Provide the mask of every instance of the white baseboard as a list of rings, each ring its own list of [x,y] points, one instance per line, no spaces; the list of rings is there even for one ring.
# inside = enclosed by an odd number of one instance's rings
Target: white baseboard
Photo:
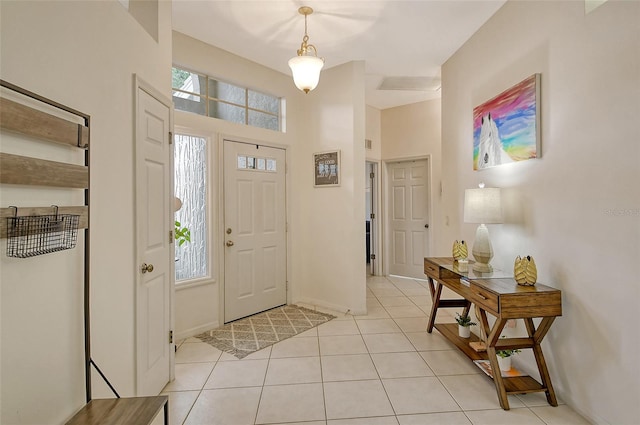
[[[218,321],[207,323],[199,326],[184,330],[176,331],[175,337],[175,341],[180,341],[187,338],[192,337],[208,330],[214,329],[220,326]]]
[[[349,307],[342,305],[334,304],[325,302],[325,301],[308,298],[302,297],[304,298],[299,298],[292,303],[294,304],[320,311],[325,311],[325,309],[327,313],[338,313],[354,315],[365,315],[367,310],[361,311],[352,311]]]

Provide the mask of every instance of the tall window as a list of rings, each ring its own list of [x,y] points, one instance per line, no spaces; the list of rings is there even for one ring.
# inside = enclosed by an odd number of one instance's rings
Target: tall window
[[[175,194],[182,202],[182,208],[176,212],[176,221],[180,223],[181,228],[185,227],[189,229],[192,241],[175,245],[176,267],[176,282],[207,277],[209,273],[208,266],[209,253],[208,242],[207,201],[207,158],[206,139],[194,136],[176,134],[174,139],[175,169]]]
[[[186,70],[173,67],[172,74],[173,98],[176,109],[257,127],[278,131],[281,127],[281,99],[277,97],[228,83]]]

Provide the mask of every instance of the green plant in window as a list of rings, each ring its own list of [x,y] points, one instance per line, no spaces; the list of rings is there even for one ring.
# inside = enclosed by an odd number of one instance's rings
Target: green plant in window
[[[182,246],[185,242],[191,242],[191,237],[190,230],[186,227],[182,227],[181,223],[177,221],[175,221],[175,239],[178,244],[178,246]]]
[[[190,77],[191,73],[187,71],[180,69],[176,68],[172,68],[172,87],[178,89],[182,88],[183,85],[186,80]]]

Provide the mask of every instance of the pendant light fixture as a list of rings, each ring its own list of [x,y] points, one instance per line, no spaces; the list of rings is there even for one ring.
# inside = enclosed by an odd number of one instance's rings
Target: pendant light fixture
[[[307,16],[313,13],[313,8],[306,6],[302,6],[297,10],[301,14],[305,16],[305,31],[303,40],[296,56],[289,60],[288,64],[292,71],[294,82],[297,88],[307,93],[315,88],[319,82],[320,72],[324,65],[324,59],[317,57],[317,52],[316,47],[311,44],[307,44],[309,38],[307,34]]]

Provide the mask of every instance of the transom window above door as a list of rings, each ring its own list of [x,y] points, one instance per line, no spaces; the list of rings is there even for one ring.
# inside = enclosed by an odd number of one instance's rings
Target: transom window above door
[[[263,93],[216,79],[206,75],[173,66],[172,73],[173,101],[177,110],[185,111],[247,125],[278,131],[282,131],[281,125],[282,119],[281,115],[283,98]]]

